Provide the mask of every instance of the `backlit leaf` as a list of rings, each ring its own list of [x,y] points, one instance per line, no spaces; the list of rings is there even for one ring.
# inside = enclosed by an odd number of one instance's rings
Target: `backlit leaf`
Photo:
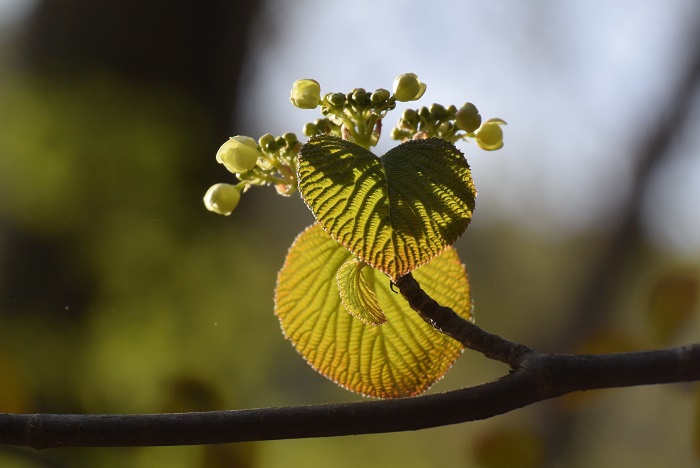
[[[330,135],[320,135],[309,140],[301,149],[298,170],[300,191],[305,201],[325,230],[359,259],[389,275],[394,280],[431,260],[459,237],[467,227],[471,219],[476,193],[467,162],[462,153],[449,142],[438,138],[408,141],[392,149],[380,158],[362,147]]]
[[[378,302],[388,322],[380,326],[367,325],[347,312],[341,301],[335,273],[354,256],[330,237],[317,223],[299,235],[290,249],[278,277],[275,299],[275,311],[285,335],[314,369],[347,389],[371,396],[385,398],[402,397],[420,394],[442,377],[461,353],[464,346],[433,329],[412,310],[402,296],[391,291],[388,277],[374,269],[366,267],[362,271],[367,282],[376,292]],[[471,318],[470,290],[465,270],[453,248],[447,248],[442,254],[413,273],[427,293],[442,304],[451,307],[464,318]]]
[[[371,284],[367,282],[361,270],[367,265],[354,258],[352,258],[341,265],[336,274],[337,283],[342,304],[349,313],[359,319],[364,323],[372,325],[380,325],[386,322],[386,318],[383,313],[378,302],[377,296]]]

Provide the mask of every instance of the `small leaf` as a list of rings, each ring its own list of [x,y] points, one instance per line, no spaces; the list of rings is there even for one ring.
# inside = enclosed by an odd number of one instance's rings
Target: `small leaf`
[[[380,326],[367,325],[348,313],[342,303],[336,280],[336,272],[354,258],[352,254],[330,237],[318,224],[314,224],[299,235],[291,247],[278,277],[275,298],[275,311],[285,335],[314,369],[343,387],[370,396],[385,398],[403,397],[420,394],[443,376],[463,350],[461,344],[432,328],[419,317],[401,296],[391,291],[389,279],[375,269],[365,268],[361,271],[366,281],[376,292],[378,302],[388,321]],[[471,319],[471,301],[470,290],[465,270],[454,249],[448,248],[431,262],[417,269],[414,275],[426,292],[439,302],[452,308],[464,318]]]
[[[387,274],[394,280],[428,262],[456,240],[466,229],[471,219],[476,195],[468,164],[462,153],[448,141],[436,138],[408,141],[392,149],[380,158],[362,147],[330,135],[320,135],[309,140],[301,149],[298,170],[300,192],[317,220],[330,235],[353,253],[355,257]]]
[[[362,269],[367,265],[354,258],[352,258],[341,265],[337,272],[336,278],[342,304],[349,313],[359,319],[364,323],[370,325],[380,325],[386,323],[386,318],[379,305],[376,293],[373,288],[367,281],[362,273]]]

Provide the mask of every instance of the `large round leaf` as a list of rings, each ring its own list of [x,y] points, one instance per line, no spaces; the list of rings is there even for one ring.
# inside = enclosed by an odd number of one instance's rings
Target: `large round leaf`
[[[410,309],[403,297],[391,291],[389,277],[368,266],[362,270],[367,282],[372,286],[387,320],[382,326],[368,325],[346,311],[341,301],[336,280],[336,271],[351,258],[352,254],[331,238],[317,223],[299,235],[290,249],[278,277],[275,299],[275,312],[280,321],[283,332],[314,369],[347,389],[370,396],[385,398],[410,396],[422,393],[445,374],[464,348],[460,343],[435,330]],[[463,317],[471,318],[470,290],[465,270],[454,249],[449,248],[440,255],[413,273],[427,293],[442,304],[452,308]]]
[[[468,226],[474,207],[476,192],[472,181],[469,167],[462,153],[451,143],[439,138],[409,141],[392,149],[380,158],[360,146],[330,135],[320,135],[309,140],[300,151],[298,171],[300,192],[318,221],[329,234],[353,253],[360,260],[386,273],[394,280],[431,260],[460,236]]]

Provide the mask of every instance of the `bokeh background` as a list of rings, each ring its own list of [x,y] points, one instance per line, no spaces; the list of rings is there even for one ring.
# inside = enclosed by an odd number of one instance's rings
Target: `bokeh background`
[[[281,198],[271,189],[250,190],[230,218],[206,213],[201,198],[211,184],[232,178],[213,158],[217,149],[230,135],[297,132],[318,114],[293,108],[288,99],[293,80],[316,78],[324,91],[389,88],[396,74],[412,71],[429,85],[420,105],[476,103],[484,117],[505,118],[505,148],[492,154],[463,143],[479,194],[473,225],[456,245],[470,272],[480,327],[547,352],[636,351],[700,340],[696,301],[700,263],[700,144],[698,94],[700,67],[700,6],[694,0],[606,1],[601,0],[464,2],[274,1],[0,0],[0,412],[124,413],[226,409],[361,400],[313,372],[284,339],[272,311],[275,276],[295,235],[314,220],[298,198]],[[698,386],[674,385],[587,393],[544,403],[486,421],[410,433],[199,447],[163,448],[28,450],[0,446],[0,466],[15,467],[330,467],[481,467],[698,466]],[[504,366],[467,351],[432,392],[476,384],[508,372]],[[384,123],[388,129],[400,115],[395,111]],[[386,136],[379,149],[393,145]]]

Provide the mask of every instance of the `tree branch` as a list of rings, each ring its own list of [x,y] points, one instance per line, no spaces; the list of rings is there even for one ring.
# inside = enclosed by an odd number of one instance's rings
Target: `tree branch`
[[[472,387],[438,394],[402,399],[305,406],[191,413],[108,415],[13,414],[0,414],[0,443],[40,448],[57,447],[107,447],[212,444],[234,442],[323,437],[416,430],[488,418],[574,391],[700,380],[700,345],[691,345],[678,348],[645,352],[601,355],[567,355],[528,353],[517,370],[497,380]]]
[[[487,357],[508,364],[514,369],[518,367],[522,359],[535,351],[524,345],[511,342],[499,336],[488,333],[472,323],[462,318],[450,308],[441,305],[422,290],[418,282],[409,273],[398,279],[395,283],[402,295],[408,302],[411,308],[417,312],[423,320],[436,329],[460,342],[466,347],[481,353]]]
[[[401,293],[426,322],[471,348],[510,365],[513,371],[500,379],[468,388],[437,394],[403,399],[320,405],[193,413],[116,415],[0,414],[0,443],[38,448],[58,447],[186,445],[337,436],[416,430],[488,418],[574,391],[700,380],[700,344],[665,350],[599,355],[544,354],[488,333],[458,316],[452,309],[440,305],[427,295],[410,274],[396,281]]]

